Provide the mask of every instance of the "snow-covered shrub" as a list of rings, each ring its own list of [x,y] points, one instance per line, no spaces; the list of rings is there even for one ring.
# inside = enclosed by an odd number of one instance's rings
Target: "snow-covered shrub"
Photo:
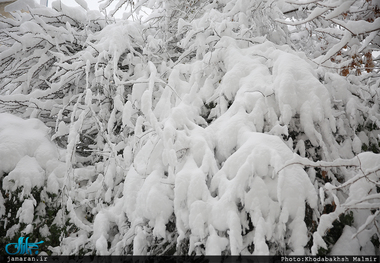
[[[293,50],[289,30],[280,21],[285,4],[272,1],[188,1],[181,6],[178,1],[120,1],[116,8],[126,4],[134,10],[143,6],[153,10],[146,22],[106,19],[98,12],[66,7],[58,2],[53,3],[55,10],[32,9],[30,14],[18,14],[18,20],[1,20],[5,46],[0,46],[3,74],[0,83],[1,110],[39,118],[54,129],[52,139],[61,147],[62,159],[34,171],[36,176],[45,169],[44,191],[58,202],[54,224],[62,232],[58,244],[48,247],[52,254],[98,254],[102,255],[143,254],[159,255],[164,254],[340,254],[348,241],[351,254],[379,254],[375,245],[379,238],[379,199],[378,154],[361,152],[365,149],[378,149],[378,106],[376,71],[367,75],[342,77],[333,69],[321,67],[307,57],[311,54]],[[7,177],[17,179],[21,171],[16,166],[5,172]],[[19,163],[31,163],[33,155],[21,151]],[[38,32],[23,30],[28,23],[42,29]],[[51,60],[50,66],[45,68],[43,58]],[[104,8],[113,1],[103,1]]]
[[[58,174],[56,166],[64,164],[59,161],[59,153],[57,147],[49,140],[50,134],[50,130],[44,123],[37,119],[29,119],[25,120],[7,113],[0,113],[0,192],[1,244],[6,244],[12,241],[16,243],[20,235],[27,235],[33,240],[46,240],[41,248],[47,249],[48,244],[56,246],[59,244],[59,238],[61,234],[62,226],[55,223],[55,217],[60,205],[51,193],[52,189],[49,185],[49,178],[55,174],[63,178],[65,170]],[[4,247],[1,247],[2,254],[5,254]],[[54,233],[54,228],[61,230]]]

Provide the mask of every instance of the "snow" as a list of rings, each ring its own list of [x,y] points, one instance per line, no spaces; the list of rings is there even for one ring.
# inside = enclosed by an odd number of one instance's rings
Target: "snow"
[[[212,255],[221,255],[221,252],[225,250],[225,249],[228,244],[228,240],[226,238],[222,237],[221,237],[217,234],[215,229],[211,226],[209,226],[209,236],[207,240],[206,247],[206,254],[211,256]]]
[[[80,5],[80,6],[86,10],[88,10],[88,5],[86,1],[82,0],[76,0],[74,1]]]
[[[106,239],[102,234],[101,237],[96,241],[96,245],[95,245],[97,252],[98,255],[103,255],[103,256],[108,254],[107,251],[107,241]]]
[[[280,21],[283,23],[295,26],[295,25],[299,25],[304,23],[304,21],[307,22],[311,21],[316,18],[320,16],[329,10],[329,7],[316,7],[309,15],[305,20],[297,22],[292,21],[288,21],[279,19],[277,20]],[[286,2],[290,3],[289,1]]]
[[[37,5],[36,1],[32,0],[24,0],[22,1],[16,1],[7,5],[6,5],[4,10],[7,12],[9,12],[21,10],[28,10],[28,6],[30,8],[37,7]],[[7,1],[1,1],[4,2],[9,2],[9,0],[5,0]]]
[[[133,240],[133,255],[146,255],[147,251],[145,250],[147,250],[146,241],[147,243],[146,236],[145,232],[139,225],[136,230],[136,235]]]
[[[373,22],[368,22],[364,20],[354,21],[350,21],[346,23],[342,21],[343,22],[337,23],[340,24],[346,28],[355,35],[362,34],[367,32],[369,33],[373,31],[378,30],[380,29],[380,18],[376,18]]]
[[[13,170],[21,159],[25,156],[33,157],[37,161],[32,164],[37,164],[43,168],[46,168],[46,164],[49,159],[58,157],[58,153],[55,147],[51,143],[48,138],[49,129],[39,120],[35,119],[24,120],[16,116],[5,113],[0,113],[0,158],[2,161],[0,164],[0,174],[4,173],[8,173]]]
[[[274,222],[274,215],[280,213],[283,219],[281,223],[294,222],[294,229],[297,225],[297,230],[294,230],[292,242],[296,253],[301,253],[306,239],[306,226],[301,227],[303,222],[304,210],[304,202],[307,201],[312,207],[316,207],[316,194],[314,188],[310,183],[305,172],[298,167],[285,171],[281,171],[278,176],[274,173],[280,169],[279,165],[292,156],[291,150],[279,139],[273,136],[257,133],[242,133],[239,137],[248,139],[243,144],[226,162],[223,167],[214,177],[212,181],[212,185],[219,185],[218,192],[221,197],[213,206],[212,211],[212,221],[215,228],[222,231],[228,227],[226,215],[226,211],[234,207],[230,202],[240,197],[234,195],[240,194],[243,189],[236,188],[245,185],[249,175],[255,172],[257,174],[248,186],[252,189],[243,197],[242,202],[252,214],[251,216],[253,225],[258,228],[260,220],[265,220]],[[268,176],[277,182],[277,194],[274,200],[271,197],[266,189],[265,182],[259,177]],[[269,205],[278,202],[277,207],[283,211],[268,211]],[[248,149],[252,149],[253,153],[245,161],[245,156]],[[226,177],[227,174],[237,174],[230,182]],[[275,232],[275,225],[269,226],[265,227],[270,232]],[[251,162],[256,169],[249,168]],[[267,169],[268,165],[273,167],[273,169]],[[264,234],[257,232],[258,237]],[[271,175],[268,170],[273,170]],[[271,156],[268,161],[267,156]],[[243,169],[245,170],[249,169],[243,173]],[[264,252],[259,250],[258,253]],[[258,151],[257,155],[254,151]]]
[[[53,1],[52,4],[52,8],[58,11],[65,13],[71,17],[78,21],[82,21],[86,19],[85,17],[86,17],[85,13],[81,7],[76,7],[68,6],[64,4],[60,1]],[[83,0],[79,0],[82,2],[83,2]]]
[[[349,10],[351,6],[355,1],[346,1],[337,7],[331,12],[325,16],[325,19],[329,20],[336,17],[341,14]]]
[[[99,213],[98,213],[94,221],[94,232],[92,236],[92,240],[96,243],[96,247],[99,252],[100,255],[105,255],[107,250],[107,243],[106,239],[108,236],[107,232],[108,233],[110,226],[109,218],[108,217],[105,213],[101,212]]]
[[[331,255],[335,255],[354,256],[360,255],[360,245],[357,239],[356,238],[352,238],[352,235],[357,231],[352,227],[348,226],[344,226],[343,232],[341,236],[333,248],[331,252]]]
[[[362,142],[359,138],[358,136],[355,136],[353,141],[352,144],[352,148],[354,153],[359,154],[361,152],[362,146]]]
[[[3,185],[3,189],[14,192],[17,188],[22,187],[23,195],[28,196],[31,192],[34,187],[38,187],[39,188],[44,186],[45,182],[45,175],[44,171],[38,163],[36,159],[28,156],[24,156],[17,164],[15,168],[4,178]]]
[[[379,122],[375,75],[362,77],[369,82],[363,86],[358,79],[340,76],[331,69],[318,66],[356,39],[351,33],[332,28],[320,31],[342,37],[341,41],[313,60],[306,57],[306,53],[294,51],[296,46],[283,45],[289,36],[285,29],[273,22],[277,20],[276,6],[272,11],[272,1],[255,2],[244,0],[221,1],[203,5],[205,12],[198,19],[192,11],[183,11],[192,18],[171,18],[178,15],[167,6],[165,11],[153,0],[146,4],[153,8],[151,16],[156,25],[149,27],[136,21],[112,21],[95,12],[89,13],[86,1],[76,0],[80,8],[67,7],[58,1],[53,3],[54,11],[35,20],[30,15],[20,27],[20,36],[16,31],[11,34],[20,42],[1,52],[0,58],[23,55],[2,74],[16,74],[13,69],[25,64],[30,69],[5,86],[1,79],[1,108],[7,110],[14,101],[25,104],[24,120],[11,114],[0,113],[0,175],[7,195],[19,188],[23,191],[16,198],[23,202],[17,213],[18,222],[27,224],[26,229],[16,225],[7,228],[7,237],[20,232],[33,234],[40,219],[48,209],[54,209],[54,224],[60,227],[73,227],[72,233],[59,237],[60,247],[50,248],[55,254],[77,254],[81,249],[103,255],[164,253],[159,249],[175,248],[177,253],[219,255],[223,253],[265,255],[284,253],[292,255],[317,254],[319,248],[332,249],[332,254],[375,252],[369,240],[379,213],[370,211],[379,208],[376,184],[379,179],[380,155],[362,151],[362,146],[377,145],[378,131],[367,131],[365,125]],[[304,22],[283,22],[295,25],[323,16],[332,20],[350,8],[352,0],[314,8]],[[355,211],[353,225],[346,227],[336,245],[326,244],[323,239],[341,214],[348,210]],[[44,89],[35,80],[35,73],[52,59],[57,61],[50,71],[44,71]],[[43,35],[50,30],[44,39],[54,44],[39,49],[25,44],[28,37],[33,45],[38,46],[33,34]],[[360,33],[358,26],[366,30],[377,30],[375,23],[344,23],[348,28]],[[65,21],[56,29],[48,20],[61,14],[73,17],[73,21]],[[0,217],[5,216],[6,195],[0,194]],[[51,139],[49,127],[32,116],[41,118],[56,130]],[[38,188],[41,202],[37,204],[32,192],[33,187]],[[292,38],[303,42],[308,33],[304,31]],[[313,234],[304,217],[318,225]],[[334,202],[334,212],[324,213],[325,206]],[[49,226],[40,226],[38,231],[49,236]],[[376,38],[371,33],[362,44],[367,44]],[[58,149],[54,142],[67,143],[64,149]],[[103,0],[102,9],[112,2]],[[312,236],[311,251],[306,247]],[[82,50],[69,51],[73,46]],[[117,9],[125,2],[119,0]],[[40,9],[39,14],[49,13]]]
[[[34,201],[30,199],[25,199],[21,207],[17,212],[16,218],[17,217],[18,217],[22,223],[29,224],[33,222],[34,212]]]

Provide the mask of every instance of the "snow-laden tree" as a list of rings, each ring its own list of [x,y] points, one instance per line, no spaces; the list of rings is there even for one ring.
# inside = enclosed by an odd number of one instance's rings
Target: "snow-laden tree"
[[[328,67],[334,68],[339,70],[341,75],[346,76],[349,74],[361,75],[365,72],[370,73],[379,71],[378,58],[373,58],[373,53],[378,54],[380,47],[380,5],[379,1],[373,0],[359,0],[349,1],[331,0],[305,1],[289,0],[287,3],[299,8],[289,12],[291,19],[283,20],[279,20],[283,23],[295,26],[292,38],[296,45],[314,58],[315,63]]]
[[[17,234],[36,233],[39,221],[29,219],[25,227],[25,210],[35,213],[32,207],[39,205],[32,199],[47,200],[56,214],[42,214],[54,228],[62,231],[59,238],[48,231],[38,236],[53,239],[48,254],[154,254],[255,254],[378,254],[379,226],[379,155],[365,150],[378,151],[378,70],[341,76],[340,71],[317,62],[319,58],[307,45],[299,47],[290,41],[295,38],[284,24],[287,20],[283,14],[290,5],[280,1],[252,1],[244,0],[186,1],[182,6],[175,0],[118,1],[116,9],[126,8],[125,18],[138,17],[138,11],[146,8],[152,11],[145,21],[115,20],[98,12],[88,11],[83,1],[78,1],[84,8],[70,8],[57,1],[53,3],[54,10],[43,8],[30,9],[28,14],[16,13],[14,19],[1,19],[2,34],[0,95],[1,111],[13,113],[27,119],[38,118],[53,129],[52,139],[59,147],[58,154],[45,157],[53,166],[41,166],[34,152],[21,152],[18,159],[2,170],[1,217],[8,218],[7,205],[12,199],[7,196],[16,191],[21,192],[15,200],[33,200],[20,205],[18,217],[6,226],[6,239],[18,238]],[[42,177],[35,192],[27,191],[31,186],[18,183],[14,179],[30,177],[19,169],[34,161],[34,166]],[[10,139],[0,140],[1,158],[10,158],[15,153],[7,149]],[[20,134],[28,144],[33,138]],[[100,8],[106,8],[112,1],[106,0]],[[17,120],[27,126],[32,120]],[[6,124],[0,131],[9,134]]]
[[[379,153],[379,147],[377,130],[379,126],[377,109],[378,105],[379,71],[380,28],[379,23],[379,1],[287,1],[288,17],[278,20],[282,23],[294,26],[290,33],[292,44],[298,49],[304,51],[313,63],[323,68],[325,72],[320,79],[325,85],[346,87],[334,93],[334,109],[346,110],[346,117],[339,122],[346,124],[340,129],[345,130],[344,135],[349,135],[350,140],[340,136],[336,137],[338,142],[343,142],[347,147],[352,141],[352,146],[358,143],[356,153],[360,150]],[[342,156],[349,157],[346,150]],[[336,72],[346,79],[337,76]],[[371,210],[374,215],[376,210]],[[379,189],[377,184],[377,193]]]

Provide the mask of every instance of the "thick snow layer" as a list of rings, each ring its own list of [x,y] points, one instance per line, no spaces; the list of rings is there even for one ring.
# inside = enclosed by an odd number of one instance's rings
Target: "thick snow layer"
[[[327,20],[334,18],[343,13],[349,10],[351,6],[355,1],[351,0],[350,1],[346,1],[342,4],[337,7],[331,12],[327,15],[326,14],[325,19],[329,19]]]
[[[56,194],[61,202],[53,223],[59,226],[72,223],[78,230],[60,238],[60,248],[51,248],[54,253],[72,254],[88,250],[101,255],[165,253],[161,248],[186,254],[245,254],[264,255],[280,253],[298,255],[308,254],[307,243],[312,240],[311,254],[317,254],[319,247],[328,248],[323,238],[342,213],[355,209],[353,226],[345,228],[332,253],[343,253],[347,242],[352,251],[374,251],[369,240],[379,213],[371,214],[371,210],[379,207],[376,185],[380,163],[378,155],[361,152],[363,146],[377,141],[377,130],[368,135],[365,130],[355,135],[367,113],[372,115],[366,121],[376,123],[378,107],[375,103],[369,112],[364,107],[360,93],[366,93],[365,89],[357,89],[354,97],[347,79],[317,66],[355,38],[349,33],[332,29],[323,32],[339,35],[344,40],[314,61],[309,61],[304,54],[295,52],[293,48],[274,44],[266,39],[281,42],[281,28],[273,23],[277,16],[273,1],[225,0],[211,2],[212,10],[199,19],[195,18],[189,22],[182,18],[170,25],[171,9],[152,0],[148,4],[153,8],[160,8],[150,18],[156,25],[148,28],[131,21],[110,22],[95,12],[87,12],[88,6],[84,0],[76,0],[83,8],[71,8],[57,1],[53,3],[53,8],[73,18],[73,23],[68,22],[57,28],[42,22],[51,18],[52,12],[38,9],[42,27],[37,26],[30,14],[20,28],[26,39],[31,34],[45,34],[45,29],[52,30],[45,38],[56,50],[70,44],[84,49],[69,57],[58,51],[47,53],[41,50],[34,53],[39,59],[26,74],[20,76],[21,87],[1,94],[2,102],[27,101],[58,116],[54,139],[68,138],[65,162],[58,161],[58,152],[49,140],[49,130],[38,119],[23,120],[8,114],[0,114],[0,172],[5,190],[14,191],[18,186],[26,197],[17,214],[20,222],[28,224],[23,233],[34,231],[35,215],[43,211],[46,205],[36,205],[30,194],[33,187],[45,187],[41,195]],[[35,88],[29,93],[36,72],[50,61],[51,56],[55,56],[59,67],[47,83],[51,86],[46,89]],[[331,19],[348,10],[354,1],[341,2],[331,13],[329,6],[313,8],[306,21],[310,21],[323,14]],[[18,49],[28,50],[40,40],[29,38],[31,45],[16,44],[7,49],[0,47],[0,58],[4,59]],[[164,23],[165,27],[178,26],[177,36],[164,40],[159,30]],[[63,87],[70,87],[69,95],[49,101],[42,100],[61,91]],[[373,23],[345,23],[350,28],[362,25],[365,30],[375,30]],[[75,155],[76,150],[84,144],[91,156]],[[0,216],[4,216],[4,196],[0,195]],[[322,212],[326,205],[332,204],[337,207],[330,213]],[[38,109],[30,109],[24,116],[38,116]],[[378,84],[368,77],[374,95]],[[368,44],[376,38],[373,33],[362,44]],[[306,222],[317,223],[317,229],[310,233],[311,227]],[[302,41],[308,36],[303,33],[293,37]],[[84,32],[78,31],[75,21],[83,24]],[[20,65],[28,64],[29,56],[21,59]],[[19,230],[13,226],[8,232],[12,235]],[[102,9],[113,1],[104,0]],[[172,48],[172,42],[177,42],[179,48]],[[39,231],[48,234],[46,226]],[[117,8],[126,1],[120,0]],[[312,162],[320,158],[324,162]],[[148,2],[143,0],[135,5]]]
[[[296,254],[303,254],[303,248],[307,242],[306,226],[303,221],[305,201],[312,207],[316,207],[317,198],[314,188],[303,169],[297,166],[280,170],[285,162],[292,157],[292,151],[277,137],[258,133],[242,132],[238,136],[242,145],[225,163],[222,169],[213,177],[211,186],[213,191],[217,190],[220,198],[212,207],[212,223],[216,229],[221,230],[231,227],[228,223],[227,210],[231,209],[231,213],[235,213],[236,202],[240,201],[251,215],[253,225],[260,228],[262,232],[255,233],[255,235],[269,236],[273,233],[283,237],[285,228],[281,227],[291,221],[290,228],[292,232],[290,242]],[[271,196],[268,189],[274,186],[267,184],[260,178],[265,178],[277,185],[275,194]],[[261,220],[272,222],[272,224],[267,224],[263,230]],[[274,223],[279,215],[281,219],[278,226]],[[246,195],[242,195],[247,187],[250,191]],[[262,254],[266,250],[257,250],[256,254]],[[254,176],[252,181],[249,176]],[[238,236],[234,237],[239,240]],[[220,203],[220,211],[218,208]]]
[[[82,0],[75,0],[76,2],[77,3],[83,8],[86,10],[88,10],[88,5],[86,1]]]
[[[36,161],[35,163],[45,169],[47,161],[53,158],[58,158],[58,151],[48,138],[50,130],[40,121],[36,119],[32,119],[24,120],[11,114],[1,113],[0,118],[0,174],[11,172],[16,166],[21,159],[25,156],[33,157]],[[34,167],[34,166],[28,168],[30,169]]]
[[[7,5],[5,8],[5,11],[8,12],[23,10],[28,10],[28,8],[32,8],[38,6],[36,1],[32,0],[24,0],[22,1],[16,1]],[[8,0],[5,1],[5,0],[1,2],[11,2]]]
[[[16,218],[17,216],[21,222],[27,224],[29,224],[33,222],[34,214],[34,209],[35,201],[34,201],[30,199],[25,199],[21,207],[17,212]]]
[[[314,210],[318,209],[318,195],[313,183],[317,175],[305,173],[303,166],[315,164],[302,158],[293,158],[297,150],[303,158],[309,154],[306,143],[321,147],[326,154],[329,149],[336,147],[331,138],[337,127],[331,108],[331,92],[320,81],[312,65],[286,47],[279,47],[267,42],[242,49],[234,39],[225,36],[220,39],[213,53],[204,56],[207,63],[179,64],[167,73],[169,85],[157,91],[153,83],[160,69],[148,63],[146,71],[138,71],[138,82],[134,86],[129,101],[123,102],[123,98],[117,94],[107,130],[111,133],[119,111],[123,125],[134,130],[136,138],[124,148],[124,153],[126,168],[121,197],[114,202],[114,206],[98,213],[95,219],[96,228],[91,239],[100,254],[110,253],[104,241],[117,242],[116,252],[125,244],[134,243],[134,254],[146,254],[151,239],[170,240],[168,224],[176,224],[177,245],[189,238],[189,253],[200,250],[200,244],[204,245],[206,254],[219,254],[227,249],[233,254],[239,254],[254,242],[255,248],[251,253],[259,255],[272,253],[266,242],[277,239],[281,246],[289,248],[289,253],[300,255],[305,253],[305,247],[309,239],[305,218],[305,202]],[[108,192],[115,187],[115,171],[117,164],[111,157],[105,175],[99,174],[85,190],[89,198],[97,197],[95,193],[106,187]],[[319,247],[326,247],[322,237],[336,218],[336,214],[328,216],[324,215],[318,230],[314,235],[314,252]],[[304,134],[293,150],[292,139],[286,143],[281,139],[294,125],[294,116],[299,118],[301,130]],[[110,234],[110,225],[124,221],[126,216],[131,224],[130,228],[126,229],[124,239],[114,241]],[[199,112],[205,112],[204,104],[213,102],[215,107],[209,110],[208,118],[216,118],[210,123],[199,121]],[[224,65],[217,70],[225,70],[226,74],[202,76],[199,71],[209,71],[210,65]],[[349,144],[351,150],[359,152],[360,144],[359,138],[353,137],[353,143]],[[351,160],[346,162],[342,161],[331,165],[346,165],[356,161]],[[109,48],[118,53],[120,47],[116,44]],[[158,99],[153,98],[158,91],[162,96]],[[241,234],[248,230],[247,237]],[[318,194],[324,197],[323,190]],[[136,116],[137,108],[140,114]]]
[[[16,190],[17,188],[22,187],[23,195],[28,196],[31,192],[34,187],[40,188],[44,186],[46,178],[45,172],[38,163],[36,159],[32,157],[26,155],[19,161],[14,169],[4,178],[3,183],[3,189],[7,190],[12,192]]]
[[[352,238],[353,236],[356,232],[355,228],[349,226],[345,226],[343,230],[343,232],[341,236],[333,248],[332,247],[331,255],[333,255],[350,256],[348,255],[356,256],[360,255],[360,246],[359,242],[357,238]]]

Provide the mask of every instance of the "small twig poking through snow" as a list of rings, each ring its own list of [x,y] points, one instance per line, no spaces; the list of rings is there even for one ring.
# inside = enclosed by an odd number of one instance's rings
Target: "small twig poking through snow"
[[[294,165],[299,165],[307,167],[320,168],[330,168],[349,167],[359,167],[360,165],[352,163],[352,158],[351,160],[347,160],[339,159],[332,162],[328,162],[324,161],[313,162],[307,159],[303,159],[297,162],[292,162],[287,164],[277,171],[277,175],[281,171],[289,166]]]
[[[275,94],[273,93],[272,93],[268,95],[266,95],[262,92],[258,90],[254,90],[252,91],[245,91],[244,93],[258,92],[259,93],[264,97],[269,97]]]

